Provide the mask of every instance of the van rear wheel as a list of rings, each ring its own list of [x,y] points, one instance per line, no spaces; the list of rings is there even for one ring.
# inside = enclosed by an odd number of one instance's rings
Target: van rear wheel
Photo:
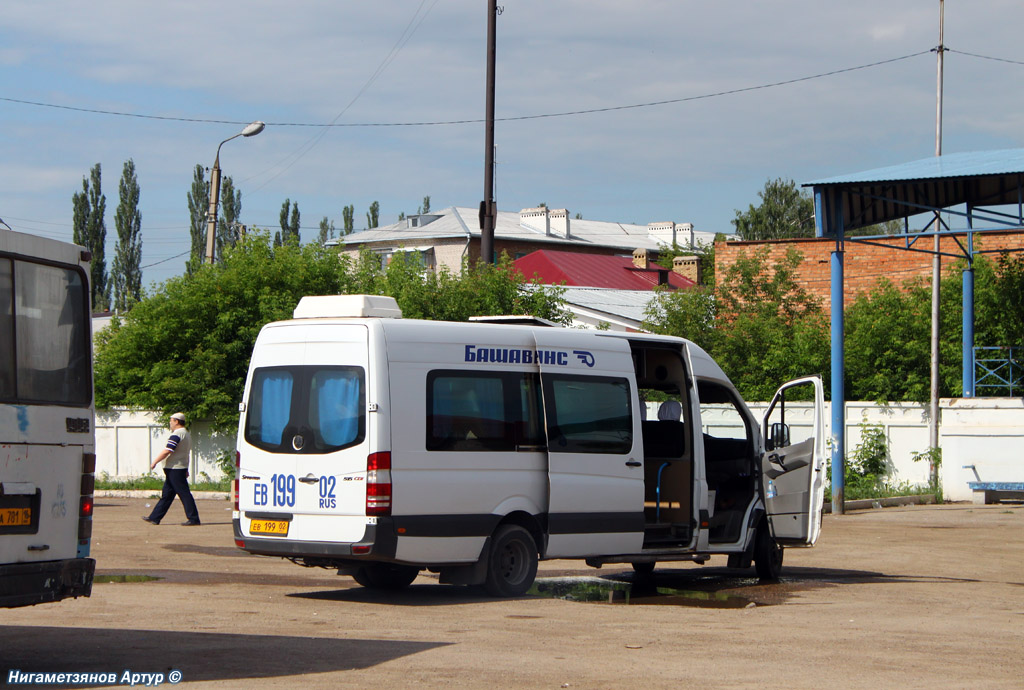
[[[519,525],[504,525],[495,532],[488,555],[487,572],[485,583],[486,591],[494,597],[508,597],[521,596],[529,590],[535,580],[538,563],[538,553],[536,543],[529,531]]]
[[[758,528],[755,538],[754,551],[754,559],[756,572],[759,578],[765,580],[778,580],[781,574],[783,559],[783,549],[772,537],[767,521],[763,521]]]
[[[420,569],[416,567],[383,563],[376,563],[362,566],[357,569],[353,575],[353,579],[359,584],[366,588],[384,590],[398,590],[409,586],[418,576]]]

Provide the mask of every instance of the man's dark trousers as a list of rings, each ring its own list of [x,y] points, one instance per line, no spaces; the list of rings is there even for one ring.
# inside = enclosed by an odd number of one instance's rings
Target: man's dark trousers
[[[196,523],[200,522],[197,506],[189,488],[187,480],[188,470],[184,468],[177,469],[164,469],[165,479],[161,497],[149,517],[152,522],[159,523],[163,518],[171,506],[176,495],[181,499],[187,520]]]

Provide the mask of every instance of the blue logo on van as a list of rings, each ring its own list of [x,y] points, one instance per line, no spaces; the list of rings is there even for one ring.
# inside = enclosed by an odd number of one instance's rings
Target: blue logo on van
[[[565,366],[569,366],[569,355],[568,351],[552,350],[541,350],[510,348],[495,348],[465,345],[465,362],[485,362],[519,364],[531,364]],[[595,357],[591,352],[582,350],[574,350],[573,354],[586,366],[592,368],[595,364]]]

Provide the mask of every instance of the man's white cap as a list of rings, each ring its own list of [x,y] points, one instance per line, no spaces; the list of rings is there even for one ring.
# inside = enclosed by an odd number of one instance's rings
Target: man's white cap
[[[185,414],[179,412],[171,415],[170,419],[174,419],[184,424],[186,420]]]

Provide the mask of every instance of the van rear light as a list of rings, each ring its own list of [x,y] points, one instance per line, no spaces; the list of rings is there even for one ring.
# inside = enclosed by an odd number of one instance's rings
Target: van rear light
[[[242,453],[237,449],[234,453],[234,481],[231,482],[231,499],[234,503],[234,510],[239,511],[239,475],[242,474]]]
[[[367,459],[366,500],[366,516],[391,516],[391,495],[392,491],[391,476],[391,452],[380,452],[370,454]]]

